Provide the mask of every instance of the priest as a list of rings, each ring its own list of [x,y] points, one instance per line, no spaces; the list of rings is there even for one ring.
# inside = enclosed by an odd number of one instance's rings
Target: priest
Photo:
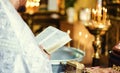
[[[18,8],[26,4],[26,0],[0,0],[0,73],[52,73],[52,70],[50,62],[48,56],[43,50],[44,49],[39,48],[39,44],[35,41],[35,38],[32,32],[25,22],[23,20],[17,11]]]

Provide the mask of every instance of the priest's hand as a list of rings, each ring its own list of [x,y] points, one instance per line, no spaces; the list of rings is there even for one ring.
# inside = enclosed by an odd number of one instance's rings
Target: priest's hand
[[[40,49],[42,49],[42,50],[48,57],[50,60],[50,54],[44,49],[42,45],[39,45]]]

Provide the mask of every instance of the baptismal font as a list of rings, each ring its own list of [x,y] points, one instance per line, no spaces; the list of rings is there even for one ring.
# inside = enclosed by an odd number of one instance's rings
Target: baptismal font
[[[92,17],[90,21],[89,21],[87,25],[84,26],[88,29],[90,33],[94,35],[95,39],[93,42],[94,51],[93,60],[93,66],[95,66],[99,63],[95,64],[96,61],[97,63],[100,58],[101,50],[102,46],[101,48],[102,43],[101,45],[102,40],[101,39],[103,35],[105,35],[106,32],[109,28],[111,26],[110,21],[111,20],[107,19],[107,10],[104,6],[103,8],[101,2],[98,2],[96,9],[92,9],[91,12],[91,17]]]

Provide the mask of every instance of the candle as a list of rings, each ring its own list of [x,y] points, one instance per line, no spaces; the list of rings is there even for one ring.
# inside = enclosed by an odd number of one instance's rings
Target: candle
[[[107,9],[103,7],[103,21],[106,21],[107,15]]]
[[[97,6],[98,14],[101,15],[101,12],[102,8],[101,10],[102,6],[102,0],[97,0]]]
[[[101,16],[102,4],[102,0],[97,0],[97,19],[99,23],[101,20]]]
[[[92,9],[92,19],[95,20],[96,20],[96,10],[94,9]]]
[[[97,21],[100,22],[101,20],[101,9],[97,9]]]
[[[88,39],[88,34],[85,34],[85,43],[89,42],[88,41],[88,40],[87,37]],[[83,46],[82,50],[85,51],[86,47],[86,45],[83,45]]]
[[[102,0],[97,0],[97,3],[98,7],[102,7]]]
[[[82,35],[82,34],[81,30],[79,33],[78,43],[78,47],[76,48],[80,48],[81,44],[80,43],[80,39],[79,39]]]
[[[70,37],[70,30],[67,30],[67,33]],[[68,41],[67,46],[70,47],[70,42],[69,43]]]

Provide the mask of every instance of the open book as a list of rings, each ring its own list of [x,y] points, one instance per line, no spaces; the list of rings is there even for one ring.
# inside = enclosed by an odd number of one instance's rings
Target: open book
[[[54,27],[50,26],[48,27],[41,32],[41,33],[36,36],[36,41],[41,45],[42,45],[43,48],[50,54],[58,49],[63,46],[70,41],[71,41],[71,39],[67,33],[60,30]]]

